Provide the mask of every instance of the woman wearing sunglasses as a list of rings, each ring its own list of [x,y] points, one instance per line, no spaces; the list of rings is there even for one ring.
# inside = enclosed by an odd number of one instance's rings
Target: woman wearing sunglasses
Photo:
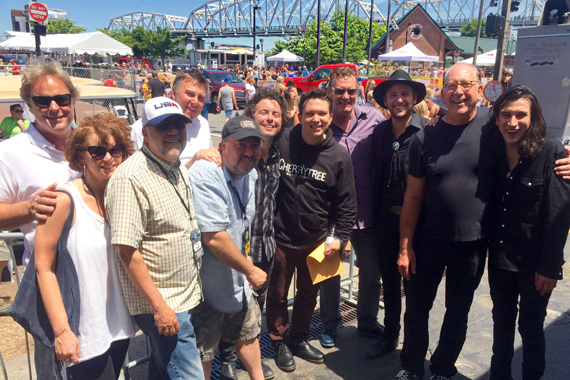
[[[81,173],[81,177],[60,186],[59,190],[68,192],[57,192],[57,208],[44,224],[37,227],[35,241],[35,256],[38,287],[54,334],[54,349],[56,358],[65,364],[67,373],[74,379],[117,379],[126,354],[130,338],[134,333],[120,284],[111,242],[110,229],[105,220],[104,194],[107,183],[115,170],[133,151],[132,144],[123,120],[111,114],[103,113],[87,117],[81,121],[80,126],[72,132],[64,147],[65,156],[71,168]],[[78,278],[80,304],[77,331],[72,331],[54,271],[57,260],[59,238],[68,232],[67,248],[72,258]],[[74,207],[73,221],[69,230],[64,232],[64,225],[70,214],[72,199]]]
[[[23,111],[22,107],[18,104],[14,104],[10,106],[10,110],[11,116],[4,118],[0,124],[0,139],[7,139],[25,131],[28,127],[31,121],[23,119]]]

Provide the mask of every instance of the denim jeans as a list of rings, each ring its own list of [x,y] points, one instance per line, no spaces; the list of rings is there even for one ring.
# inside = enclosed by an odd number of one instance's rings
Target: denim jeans
[[[493,355],[491,360],[490,375],[490,380],[512,380],[511,368],[514,351],[515,330],[517,313],[519,308],[519,330],[522,340],[523,351],[522,380],[540,380],[545,370],[545,338],[543,326],[551,292],[543,296],[536,290],[535,279],[535,273],[513,272],[498,268],[490,263],[488,273],[491,297],[493,301],[493,307],[492,312],[494,325],[493,332]]]
[[[341,276],[339,275],[321,282],[320,287],[320,316],[324,329],[336,329],[336,327],[342,323],[339,309],[340,297],[340,288]]]
[[[176,313],[180,329],[179,334],[172,336],[165,336],[158,333],[153,314],[142,314],[133,316],[134,320],[141,329],[145,335],[149,338],[151,346],[151,357],[149,361],[148,374],[148,379],[166,380],[170,379],[177,380],[189,379],[204,380],[204,373],[199,353],[196,344],[196,338],[193,326],[191,322],[191,312]]]
[[[446,276],[445,299],[446,310],[437,348],[431,357],[431,374],[452,377],[458,372],[455,363],[460,353],[466,338],[469,312],[475,291],[479,284],[484,271],[488,244],[486,239],[469,242],[444,241],[418,236],[413,243],[416,256],[416,274],[412,274],[406,290],[406,311],[404,317],[404,344],[400,356],[403,369],[418,375],[424,375],[424,361],[429,343],[429,332],[428,327],[429,313],[436,297],[439,284],[445,270]]]

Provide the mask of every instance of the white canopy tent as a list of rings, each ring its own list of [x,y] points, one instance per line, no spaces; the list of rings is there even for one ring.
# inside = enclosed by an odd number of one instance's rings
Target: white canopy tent
[[[306,61],[301,57],[285,49],[281,52],[273,56],[267,58],[267,61],[288,62],[299,62]]]
[[[481,54],[477,56],[477,61],[476,66],[494,66],[496,61],[497,49],[495,49],[488,52]],[[468,59],[461,61],[465,63],[473,64],[473,58]]]
[[[74,34],[54,34],[41,37],[41,48],[42,52],[75,55],[89,54],[88,55],[98,54],[102,56],[109,55],[113,56],[116,55],[133,55],[132,49],[101,32],[97,31],[98,32]],[[35,38],[33,34],[25,34],[12,37],[0,44],[0,50],[10,50],[35,51]]]
[[[398,49],[388,53],[378,56],[378,60],[391,61],[427,61],[438,62],[440,57],[436,56],[431,56],[427,55],[422,52],[411,42]]]

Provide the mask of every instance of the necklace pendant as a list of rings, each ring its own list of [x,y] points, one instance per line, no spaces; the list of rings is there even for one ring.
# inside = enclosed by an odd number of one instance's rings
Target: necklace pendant
[[[393,143],[392,146],[392,147],[394,151],[398,151],[400,147],[399,141],[398,143],[397,141]]]

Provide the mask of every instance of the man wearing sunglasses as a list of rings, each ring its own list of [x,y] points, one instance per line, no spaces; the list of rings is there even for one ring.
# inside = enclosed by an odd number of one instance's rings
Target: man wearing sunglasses
[[[338,67],[331,74],[329,92],[333,100],[332,112],[333,117],[330,129],[335,140],[350,154],[354,170],[357,204],[357,219],[352,231],[351,241],[358,259],[359,273],[359,293],[357,309],[358,319],[357,334],[367,337],[381,338],[383,330],[378,321],[380,293],[380,270],[378,260],[378,252],[373,225],[373,155],[372,134],[376,125],[386,119],[376,108],[356,105],[358,81],[356,72],[350,67]],[[340,296],[340,275],[321,283],[321,319],[323,323],[323,331],[320,337],[321,346],[328,348],[334,346],[336,338],[336,327],[341,321],[339,310]]]
[[[181,165],[179,157],[187,142],[186,125],[190,120],[184,115],[180,105],[165,96],[147,100],[142,114],[144,146],[123,163],[116,171],[108,184],[105,200],[113,243],[123,264],[118,268],[127,306],[136,323],[151,341],[152,354],[148,370],[148,379],[205,379],[197,348],[190,311],[199,304],[202,294],[198,275],[198,269],[202,254],[200,232],[195,215],[193,197],[187,172]],[[102,154],[94,150],[91,154]]]
[[[57,62],[38,59],[29,62],[23,71],[20,95],[36,119],[26,131],[2,143],[0,151],[0,223],[0,230],[9,230],[20,229],[24,234],[24,242],[25,250],[23,260],[25,267],[28,261],[28,252],[33,251],[35,230],[38,223],[43,223],[54,210],[56,194],[53,190],[59,185],[79,177],[79,173],[70,169],[62,150],[65,142],[72,130],[72,122],[74,118],[74,102],[79,96],[79,92],[73,85],[68,75]],[[35,361],[38,378],[53,378],[53,358],[50,350],[37,341],[35,352]]]

